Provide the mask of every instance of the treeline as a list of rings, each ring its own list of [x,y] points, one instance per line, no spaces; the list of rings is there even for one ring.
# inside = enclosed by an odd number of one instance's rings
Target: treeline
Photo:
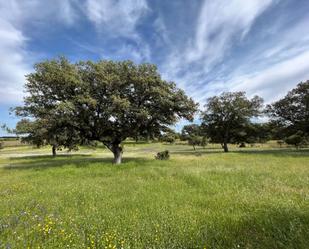
[[[44,61],[35,65],[34,72],[26,76],[25,90],[27,94],[24,100],[24,105],[11,109],[16,115],[23,118],[17,125],[14,132],[19,135],[23,135],[23,141],[39,146],[48,144],[52,146],[53,156],[60,148],[76,149],[78,145],[91,144],[101,142],[114,153],[114,163],[120,163],[123,151],[122,143],[126,138],[141,139],[160,139],[172,143],[171,128],[179,119],[193,120],[198,110],[198,105],[172,82],[168,82],[162,79],[155,65],[145,63],[137,65],[130,61],[117,62],[104,60],[96,62],[84,61],[72,63],[63,57],[52,60]],[[280,139],[298,146],[307,143],[309,131],[309,81],[299,84],[282,99],[268,106],[263,107],[263,98],[256,96],[248,100],[244,92],[227,92],[207,99],[206,105],[200,111],[201,125],[194,124],[184,127],[179,136],[193,146],[205,146],[207,142],[220,143],[224,151],[228,152],[228,143],[250,143],[266,141],[271,138]],[[266,115],[270,118],[269,122],[265,124],[254,123],[254,118]]]
[[[170,131],[166,133],[162,136],[162,141],[171,142],[178,138],[194,146],[205,146],[208,142],[221,144],[225,152],[228,152],[228,144],[237,144],[241,147],[245,147],[247,144],[264,143],[270,140],[277,140],[279,147],[284,143],[297,147],[309,145],[309,80],[298,84],[296,88],[289,91],[285,97],[275,102],[264,107],[262,98],[255,96],[251,100],[246,97],[244,92],[225,92],[220,95],[209,98],[200,115],[201,125],[193,124],[184,126],[180,134]],[[263,123],[259,123],[253,119],[260,116],[266,117],[268,121]]]

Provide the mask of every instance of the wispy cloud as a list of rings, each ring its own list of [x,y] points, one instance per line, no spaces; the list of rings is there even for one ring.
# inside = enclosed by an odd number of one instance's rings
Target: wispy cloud
[[[0,102],[21,100],[24,75],[31,71],[32,65],[37,59],[32,55],[46,52],[47,57],[68,51],[75,59],[88,58],[130,59],[136,62],[157,62],[164,78],[174,81],[196,100],[203,104],[206,98],[224,91],[243,90],[251,94],[259,94],[268,101],[282,95],[300,81],[308,78],[308,67],[309,35],[305,32],[309,24],[309,18],[301,8],[288,1],[276,0],[227,0],[182,1],[116,0],[34,0],[24,1],[13,0],[0,2],[0,49],[1,59],[6,62],[0,67]],[[49,35],[54,37],[58,33],[67,37],[72,49],[62,44],[48,44]],[[309,5],[302,1],[299,5],[304,5],[309,11]],[[43,44],[40,38],[41,31],[45,39]]]
[[[164,74],[168,79],[174,80],[182,87],[197,101],[204,103],[207,97],[218,94],[223,91],[245,91],[250,95],[258,94],[264,98],[266,102],[270,102],[281,97],[299,82],[309,78],[309,36],[305,31],[309,25],[309,16],[299,16],[295,13],[289,17],[284,11],[284,18],[268,18],[266,27],[261,24],[265,13],[277,4],[281,4],[279,0],[266,0],[262,1],[256,0],[249,1],[233,0],[225,0],[213,1],[205,0],[201,6],[197,19],[192,21],[195,25],[195,34],[183,42],[183,46],[172,47],[164,63],[161,67]],[[259,27],[255,26],[259,23]]]
[[[220,76],[220,72],[212,70],[220,63],[221,69],[225,67],[222,63],[229,52],[235,45],[241,43],[242,41],[250,31],[257,18],[276,1],[269,0],[254,0],[250,1],[232,0],[219,0],[217,1],[204,1],[201,7],[200,12],[195,23],[195,35],[187,40],[184,47],[180,48],[174,48],[168,57],[164,64],[164,75],[169,78],[177,81],[181,87],[185,88],[189,93],[199,101],[203,100],[205,90],[211,88],[208,84],[210,80],[208,75],[212,74],[211,80],[216,82],[216,89],[222,88],[219,81]],[[207,92],[211,93],[218,93],[214,88]]]
[[[257,94],[264,97],[267,102],[275,100],[281,97],[295,85],[301,81],[309,79],[309,49],[306,53],[301,53],[298,55],[271,66],[268,68],[261,71],[255,72],[248,75],[241,75],[225,83],[232,90],[246,90],[250,95]]]
[[[102,30],[102,29],[108,31],[108,36],[120,36],[129,37],[136,36],[136,27],[142,17],[146,14],[149,9],[146,0],[121,0],[117,1],[111,0],[87,0],[86,3],[85,13],[89,19],[91,21],[96,24],[97,29]]]
[[[206,89],[213,88],[214,92],[220,92],[221,90],[246,91],[251,95],[258,94],[264,98],[266,102],[270,102],[280,98],[289,90],[301,81],[306,81],[309,77],[309,35],[303,32],[309,25],[309,17],[299,19],[294,25],[278,29],[274,35],[268,37],[267,43],[259,42],[255,45],[253,51],[249,51],[242,63],[238,66],[234,67],[232,71],[226,75],[222,74],[221,82],[208,82]]]
[[[191,42],[192,46],[187,49],[186,58],[189,62],[202,59],[206,59],[208,65],[218,62],[232,45],[234,38],[237,41],[243,39],[250,30],[252,25],[258,16],[270,6],[273,1],[271,0],[253,0],[249,1],[235,0],[219,0],[217,1],[205,1],[202,7],[197,23],[195,39]]]
[[[73,0],[56,0],[52,1],[46,0],[37,0],[25,1],[11,0],[9,1],[1,1],[0,5],[1,9],[1,17],[11,23],[23,28],[27,25],[31,24],[36,26],[49,24],[57,22],[61,22],[62,24],[69,25],[73,24],[78,19],[78,15],[77,11],[80,7],[77,1]]]

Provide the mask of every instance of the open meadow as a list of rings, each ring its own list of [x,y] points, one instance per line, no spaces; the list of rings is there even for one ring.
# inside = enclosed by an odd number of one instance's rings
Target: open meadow
[[[38,149],[26,146],[4,148],[0,153],[0,248],[209,248],[263,248],[268,249],[285,248],[309,248],[309,149],[296,150],[289,148],[272,148],[266,145],[252,148],[231,148],[231,153],[223,153],[217,146],[209,145],[204,149],[199,148],[195,151],[188,145],[167,145],[158,143],[142,144],[129,143],[124,146],[124,163],[120,165],[111,164],[112,154],[105,148],[83,148],[76,152],[59,152],[57,158],[52,158],[49,147]],[[171,159],[166,161],[154,160],[154,154],[167,148],[171,153]]]

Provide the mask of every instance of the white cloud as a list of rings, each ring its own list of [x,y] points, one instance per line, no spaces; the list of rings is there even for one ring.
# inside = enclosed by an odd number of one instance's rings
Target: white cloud
[[[109,31],[109,36],[115,36],[132,37],[136,36],[136,28],[141,18],[147,13],[148,9],[147,2],[144,0],[117,0],[119,1],[111,0],[87,0],[86,3],[85,13],[89,19],[89,20],[93,22],[99,30],[103,29]]]
[[[309,79],[309,50],[306,52],[298,55],[292,58],[283,61],[268,68],[264,70],[247,75],[240,76],[227,82],[227,86],[234,91],[247,91],[248,95],[253,95],[257,94],[264,97],[267,103],[268,102],[281,98],[292,88],[295,87],[297,83]]]
[[[104,34],[113,37],[130,37],[136,42],[137,46],[124,46],[116,53],[120,56],[128,56],[132,59],[137,61],[148,60],[150,56],[150,50],[147,44],[145,45],[136,31],[137,26],[140,20],[148,10],[146,0],[121,0],[117,1],[109,0],[87,0],[86,2],[77,0],[33,0],[29,1],[13,0],[0,2],[0,55],[2,64],[0,68],[0,103],[12,103],[21,101],[23,94],[23,85],[25,81],[24,75],[30,72],[35,59],[32,53],[29,53],[27,45],[30,40],[30,35],[26,32],[31,29],[40,30],[45,30],[56,23],[63,25],[70,26],[77,25],[81,18],[88,18],[96,27],[98,31],[106,30]],[[99,51],[95,48],[95,52]]]
[[[27,43],[29,40],[23,31],[26,26],[30,24],[35,25],[40,25],[45,24],[51,19],[70,25],[75,21],[76,15],[73,9],[72,0],[42,1],[39,0],[25,1],[10,0],[12,1],[0,1],[0,56],[1,60],[0,75],[0,103],[11,105],[21,101],[23,96],[23,86],[25,82],[25,75],[29,73],[31,70],[33,62],[32,54],[27,51]]]
[[[11,0],[9,1],[2,1],[0,4],[1,13],[1,17],[11,23],[21,28],[25,25],[30,23],[38,25],[45,24],[50,24],[50,21],[57,21],[63,23],[61,24],[69,25],[73,24],[78,18],[77,11],[79,6],[77,1],[73,0],[55,0],[51,1],[47,0],[31,0],[27,1],[15,0]]]
[[[4,20],[0,18],[0,56],[1,60],[0,75],[0,103],[8,104],[17,101],[21,101],[23,93],[22,92],[22,87],[24,80],[24,76],[28,71],[29,69],[26,62],[24,60],[24,52],[23,47],[26,41],[26,39],[21,32],[9,23]]]

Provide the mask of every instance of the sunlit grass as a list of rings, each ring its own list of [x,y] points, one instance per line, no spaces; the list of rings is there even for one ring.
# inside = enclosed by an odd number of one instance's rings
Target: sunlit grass
[[[1,198],[0,211],[0,248],[238,248],[308,248],[309,226],[309,150],[260,148],[233,149],[231,153],[225,155],[217,145],[195,151],[187,145],[164,145],[158,144],[125,144],[124,164],[117,166],[110,164],[112,156],[110,152],[101,148],[96,149],[86,148],[68,155],[63,150],[57,158],[50,157],[50,148],[36,149],[29,147],[4,149],[0,155],[0,194]],[[154,160],[155,153],[165,149],[171,150],[171,160],[165,161]]]

